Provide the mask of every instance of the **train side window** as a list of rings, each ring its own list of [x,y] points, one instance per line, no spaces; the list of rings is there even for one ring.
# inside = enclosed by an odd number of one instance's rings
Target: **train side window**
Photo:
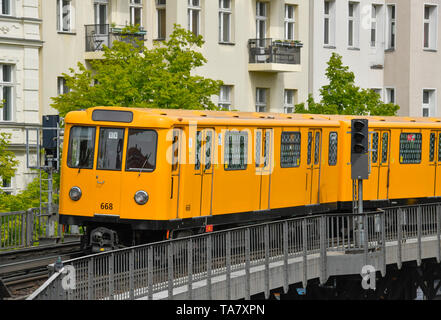
[[[309,132],[308,135],[308,143],[307,160],[307,165],[310,165],[312,161],[312,147],[313,137],[312,132]]]
[[[320,161],[320,142],[321,144],[320,137],[320,132],[316,132],[315,140],[315,144],[314,161],[314,165],[318,165]]]
[[[248,132],[231,131],[227,131],[225,135],[225,147],[224,156],[225,170],[246,170],[247,166],[248,144]]]
[[[180,132],[179,130],[175,130],[174,129],[173,134],[172,153],[173,151],[172,160],[172,172],[176,172],[178,170],[179,166],[179,148],[180,140],[179,142],[180,136]]]
[[[202,140],[202,131],[197,131],[196,138],[196,145],[195,164],[195,170],[200,170],[201,166],[201,158]]]
[[[388,132],[384,132],[382,138],[382,163],[387,163],[388,161],[389,140],[389,134]]]
[[[400,136],[400,164],[417,164],[421,163],[422,143],[422,133],[402,133]]]
[[[211,168],[212,162],[212,157],[213,137],[213,133],[212,131],[208,131],[206,132],[205,141],[205,170],[209,170]]]
[[[336,132],[331,132],[329,136],[329,155],[328,160],[329,166],[335,166],[337,165],[338,145],[338,133]]]
[[[378,140],[379,136],[378,132],[374,132],[372,140],[372,163],[377,163],[378,159],[378,145],[379,147]]]
[[[429,158],[429,162],[433,162],[435,159],[435,151],[436,135],[435,133],[431,133],[430,136],[430,141]]]
[[[438,149],[438,161],[441,162],[441,134],[439,134]]]
[[[261,130],[257,130],[256,132],[255,147],[255,163],[256,167],[260,167],[261,154],[262,136],[262,132]]]
[[[281,138],[281,153],[280,160],[282,168],[291,168],[300,166],[301,152],[301,132],[283,132]]]

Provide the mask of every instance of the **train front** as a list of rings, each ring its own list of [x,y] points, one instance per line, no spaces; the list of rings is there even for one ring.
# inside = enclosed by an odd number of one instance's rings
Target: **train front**
[[[160,235],[160,221],[165,221],[170,217],[166,216],[169,194],[168,188],[164,183],[164,176],[170,168],[166,161],[159,156],[165,154],[166,145],[157,141],[166,141],[166,135],[172,124],[167,118],[136,109],[112,107],[113,108],[92,108],[85,111],[70,112],[65,119],[65,140],[63,150],[60,191],[60,224],[84,226],[83,247],[95,252],[111,250],[124,246],[156,240]]]

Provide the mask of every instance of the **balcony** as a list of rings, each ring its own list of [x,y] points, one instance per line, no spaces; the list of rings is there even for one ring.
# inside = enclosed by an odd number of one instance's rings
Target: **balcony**
[[[132,43],[136,46],[136,40],[141,41],[145,41],[146,32],[142,30],[138,32],[134,33],[123,33],[123,28],[118,28],[112,27],[108,24],[103,24],[101,25],[85,25],[86,54],[86,60],[98,59],[102,58],[103,46],[112,47],[114,41],[120,41],[128,43]]]
[[[275,40],[271,38],[266,38],[264,39],[251,39],[248,41],[249,55],[249,62],[248,69],[249,71],[272,72],[301,72],[301,49],[304,45],[296,41],[289,41]]]

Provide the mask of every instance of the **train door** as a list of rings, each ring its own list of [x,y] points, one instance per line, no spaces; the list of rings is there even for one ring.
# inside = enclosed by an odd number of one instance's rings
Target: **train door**
[[[99,130],[99,136],[97,162],[95,174],[96,178],[96,183],[94,213],[99,214],[120,216],[121,190],[121,174],[122,170],[125,129],[123,128],[117,128],[101,127]]]
[[[176,212],[176,218],[180,218],[179,215],[180,185],[181,169],[181,146],[183,134],[181,129],[174,129],[173,132],[172,148],[171,165],[171,185],[170,198],[172,202],[171,212]]]
[[[199,216],[207,216],[211,215],[212,209],[212,200],[213,178],[213,165],[214,145],[215,131],[212,129],[202,129],[197,131],[196,136],[196,153],[195,174],[199,177],[200,187]]]
[[[389,198],[388,192],[389,186],[390,164],[389,157],[390,151],[390,131],[380,131],[380,141],[381,146],[380,151],[378,154],[379,157],[378,162],[379,162],[378,169],[378,187],[377,200],[385,200]]]
[[[271,179],[273,163],[272,151],[273,141],[273,129],[258,129],[256,136],[256,172],[260,177],[260,191],[259,210],[266,210],[270,209],[270,199]]]
[[[321,163],[322,136],[322,129],[310,129],[308,132],[308,139],[307,180],[307,195],[308,199],[307,203],[312,204],[320,204],[320,185]]]
[[[440,186],[441,180],[441,131],[432,131],[430,134],[430,145],[429,160],[429,164],[433,169],[434,184],[433,188],[434,196],[441,196],[441,184]]]
[[[370,172],[369,179],[365,182],[363,190],[365,199],[373,200],[377,200],[378,198],[379,175],[380,169],[380,142],[379,142],[381,134],[377,129],[372,133],[371,140],[371,147]]]

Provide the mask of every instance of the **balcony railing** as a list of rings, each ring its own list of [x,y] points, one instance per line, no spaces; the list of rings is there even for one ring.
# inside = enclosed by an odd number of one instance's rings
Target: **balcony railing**
[[[85,27],[86,37],[86,52],[91,52],[102,51],[104,45],[110,48],[112,47],[114,41],[121,41],[136,44],[136,40],[145,41],[144,37],[146,33],[145,31],[141,31],[134,33],[123,33],[123,28],[114,28],[107,24],[100,25],[86,25]]]
[[[301,43],[293,41],[287,41],[277,40],[270,38],[265,38],[261,39],[250,39],[248,43],[249,51],[249,63],[253,64],[258,63],[266,63],[289,64],[299,65],[301,62],[301,48],[304,46]]]

